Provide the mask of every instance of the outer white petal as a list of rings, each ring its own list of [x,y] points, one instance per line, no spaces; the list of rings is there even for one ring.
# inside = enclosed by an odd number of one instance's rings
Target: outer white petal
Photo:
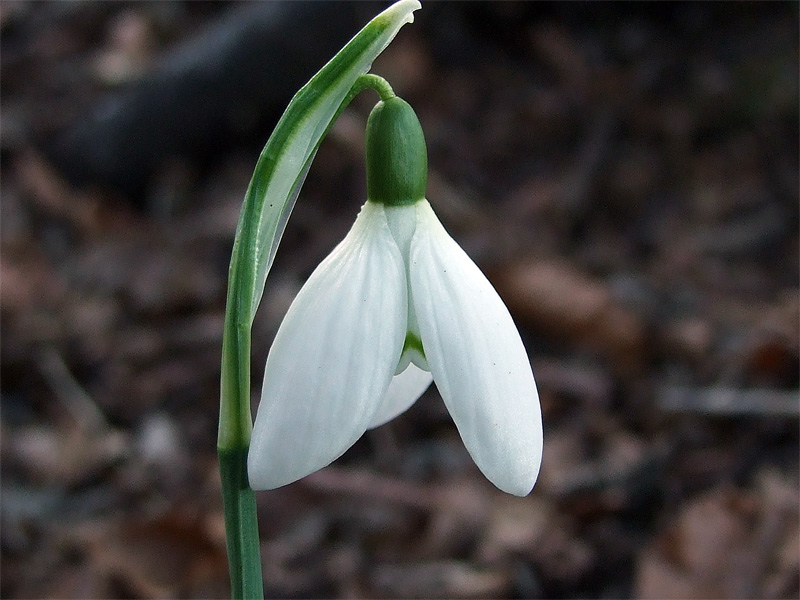
[[[365,431],[386,394],[400,355],[406,330],[407,299],[404,263],[387,225],[383,206],[367,202],[348,235],[316,269],[294,300],[275,338],[267,361],[260,405],[254,427],[248,459],[249,482],[253,489],[272,489],[292,482],[327,465],[346,451]]]
[[[536,480],[541,462],[542,444],[542,426],[539,399],[527,354],[509,312],[495,290],[475,264],[446,232],[425,200],[419,203],[417,228],[410,249],[410,287],[426,357],[437,386],[468,450],[482,472],[500,489],[519,496],[528,495]]]
[[[414,404],[428,388],[433,381],[433,377],[431,373],[422,369],[411,363],[403,372],[393,377],[382,404],[370,423],[369,428],[379,427],[404,412]]]

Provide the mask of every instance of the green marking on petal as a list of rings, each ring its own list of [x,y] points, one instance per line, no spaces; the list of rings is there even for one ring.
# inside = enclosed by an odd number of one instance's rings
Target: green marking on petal
[[[417,352],[425,359],[425,355],[421,340],[418,336],[411,332],[407,332],[404,342],[403,350],[403,354],[409,350],[413,350]]]

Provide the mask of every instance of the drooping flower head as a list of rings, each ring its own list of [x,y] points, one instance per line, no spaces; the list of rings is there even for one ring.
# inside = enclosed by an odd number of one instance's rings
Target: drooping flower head
[[[427,177],[427,155],[423,132],[413,109],[398,96],[377,103],[367,124],[367,199],[349,233],[312,274],[291,305],[279,329],[267,359],[263,389],[248,456],[248,478],[253,489],[271,489],[291,483],[331,463],[356,442],[367,429],[381,425],[408,409],[434,381],[472,458],[484,474],[501,490],[520,496],[530,493],[538,475],[542,450],[542,425],[538,396],[528,357],[508,310],[488,280],[442,226],[425,197]]]

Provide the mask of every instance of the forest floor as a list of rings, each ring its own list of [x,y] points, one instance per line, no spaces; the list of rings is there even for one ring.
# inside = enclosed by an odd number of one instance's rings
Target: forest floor
[[[434,387],[399,419],[368,433],[335,464],[286,488],[258,494],[266,593],[272,597],[484,597],[797,598],[800,573],[798,398],[800,336],[798,242],[798,13],[796,3],[680,4],[430,3],[374,65],[419,113],[429,145],[429,198],[444,224],[493,282],[519,324],[539,387],[545,426],[544,460],[539,481],[526,499],[504,495],[485,480],[470,459]],[[297,82],[281,80],[276,55],[191,71],[209,51],[204,33],[226,22],[235,40],[244,5],[223,3],[4,3],[0,8],[2,43],[1,305],[2,597],[109,598],[224,597],[229,593],[216,447],[220,351],[228,261],[241,202],[259,151]],[[267,353],[282,316],[306,277],[348,230],[364,198],[363,127],[373,99],[364,93],[339,120],[317,155],[275,261],[253,331],[253,394],[256,401]],[[264,106],[237,105],[234,125],[213,120],[249,91],[258,88]],[[339,46],[366,21],[375,4],[351,9]],[[326,21],[291,47],[323,44]],[[320,50],[298,76],[304,81],[331,56]],[[194,75],[207,82],[213,98],[188,88]]]

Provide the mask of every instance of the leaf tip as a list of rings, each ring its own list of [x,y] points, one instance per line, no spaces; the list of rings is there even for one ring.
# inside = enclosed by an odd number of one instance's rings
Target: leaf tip
[[[397,17],[401,17],[404,16],[403,23],[414,23],[414,11],[418,10],[422,8],[421,3],[417,0],[400,0],[383,12],[379,17],[384,17],[390,21]]]

